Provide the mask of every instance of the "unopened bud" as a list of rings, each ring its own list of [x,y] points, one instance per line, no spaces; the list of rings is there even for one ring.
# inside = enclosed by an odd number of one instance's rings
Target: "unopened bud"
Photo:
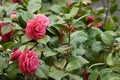
[[[16,12],[11,12],[10,17],[13,21],[14,20],[17,19],[17,15]]]

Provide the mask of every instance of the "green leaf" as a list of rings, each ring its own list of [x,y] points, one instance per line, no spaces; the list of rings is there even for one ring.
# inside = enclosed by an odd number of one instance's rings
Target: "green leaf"
[[[60,13],[62,9],[60,5],[54,5],[49,9],[52,11],[58,14]]]
[[[73,17],[76,15],[79,9],[78,7],[73,7],[70,12],[70,16]]]
[[[113,69],[110,68],[106,68],[102,69],[99,73],[100,75],[100,79],[103,80],[119,80],[120,79],[120,75],[117,73],[111,70]]]
[[[21,45],[23,46],[19,46],[21,47],[19,48],[22,52],[26,49],[27,45]]]
[[[83,80],[83,78],[79,76],[71,74],[69,74],[70,78],[70,80]]]
[[[24,34],[21,38],[21,42],[24,43],[30,41],[30,39],[25,35]]]
[[[110,13],[113,14],[118,10],[118,4],[116,4],[111,7],[110,8]]]
[[[89,77],[88,80],[97,80],[98,76],[98,73],[96,71],[92,71],[92,72]]]
[[[18,3],[14,3],[16,4],[13,4],[10,6],[9,7],[6,14],[9,15],[10,15],[12,11],[16,10],[16,8],[17,8],[19,4]]]
[[[0,53],[0,75],[3,74],[4,65],[3,67],[4,60],[3,62],[4,59],[4,56],[2,54],[4,53]]]
[[[14,45],[14,42],[7,42],[3,44],[3,50],[6,50]]]
[[[22,11],[21,14],[22,19],[27,23],[28,21],[29,20],[34,18],[34,16],[31,12],[27,11]]]
[[[92,27],[88,33],[88,34],[90,38],[94,38],[98,36],[98,35],[102,33],[102,32],[99,28],[93,27]]]
[[[27,9],[32,12],[35,12],[41,8],[41,0],[30,0],[28,4]]]
[[[107,20],[105,24],[105,27],[103,27],[107,30],[114,30],[116,26],[115,27],[115,23],[113,19],[111,18]]]
[[[6,71],[7,71],[8,77],[12,79],[15,79],[17,75],[18,71],[18,63],[16,62],[12,62],[14,63],[10,64]]]
[[[49,75],[49,66],[45,64],[41,64],[39,68],[35,73],[35,75],[39,77],[40,78],[46,78],[47,79]]]
[[[64,76],[68,75],[66,73],[61,70],[57,69],[56,68],[52,66],[50,69],[50,71],[49,76],[54,79],[57,80],[61,80]]]
[[[111,46],[114,40],[112,34],[111,34],[107,31],[102,33],[101,34],[101,40],[107,45]]]
[[[77,55],[80,56],[84,54],[85,54],[85,49],[81,48],[75,48],[72,53],[73,55]]]
[[[49,41],[50,41],[50,37],[47,35],[46,35],[42,38],[37,40],[37,42],[45,44]]]
[[[69,62],[67,66],[66,67],[66,71],[72,71],[81,67],[85,64],[89,63],[86,59],[80,56],[72,56],[69,58]]]
[[[66,60],[64,58],[63,60],[55,61],[54,64],[55,66],[61,69],[63,69],[64,68],[66,64]]]
[[[110,66],[114,66],[114,63],[112,53],[110,53],[107,58],[107,64]]]
[[[0,17],[4,17],[3,16],[5,12],[3,7],[1,5],[0,8]]]
[[[11,25],[7,25],[7,26],[2,27],[1,31],[2,35],[4,35],[10,32],[13,28]]]
[[[102,43],[99,41],[98,41],[92,44],[92,50],[96,52],[98,52],[102,50],[103,48]]]
[[[66,27],[62,24],[55,24],[55,27],[58,29],[63,30],[67,32],[68,32],[68,28]]]
[[[87,40],[88,40],[88,36],[87,33],[86,33],[83,31],[77,31],[71,34],[71,46],[76,47],[80,46],[79,45]]]
[[[44,56],[47,57],[53,56],[57,54],[58,53],[53,51],[49,49],[47,51],[46,49],[43,53]]]

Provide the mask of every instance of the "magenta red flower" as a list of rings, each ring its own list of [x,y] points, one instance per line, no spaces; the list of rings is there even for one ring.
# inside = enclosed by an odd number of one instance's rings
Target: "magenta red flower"
[[[50,22],[49,18],[42,14],[38,14],[34,16],[34,19],[28,21],[25,31],[26,31],[26,35],[29,36],[27,37],[34,40],[43,38],[46,32],[46,29],[50,23]]]
[[[19,49],[15,49],[13,55],[12,53],[12,58],[13,60],[17,60],[18,61],[19,69],[25,74],[34,74],[37,69],[38,69],[39,65],[39,63],[40,63],[38,58],[35,52],[32,50],[27,49],[23,52],[22,53]]]
[[[22,1],[20,0],[11,0],[15,3],[20,3]]]
[[[15,60],[19,61],[17,60],[19,60],[19,56],[23,53],[18,49],[15,49],[12,55],[12,59]]]
[[[27,49],[27,50],[24,51],[23,54],[20,55],[19,60],[19,67],[21,71],[25,74],[31,74],[36,73],[34,72],[38,69],[39,65],[39,59],[37,57],[36,53],[32,50]]]

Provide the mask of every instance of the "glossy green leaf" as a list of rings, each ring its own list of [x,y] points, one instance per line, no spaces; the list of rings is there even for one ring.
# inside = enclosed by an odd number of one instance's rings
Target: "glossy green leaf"
[[[19,4],[17,3],[10,5],[8,9],[6,14],[9,15],[10,15],[12,11],[16,10],[16,8],[17,8]]]
[[[12,65],[11,63],[7,69],[7,73],[9,78],[14,79],[16,78],[18,71],[17,73],[18,69],[17,71],[18,67],[18,63],[17,62],[13,62]]]
[[[35,73],[35,75],[39,77],[40,78],[46,78],[47,79],[49,75],[49,66],[45,64],[41,64],[39,67],[39,68]]]
[[[61,80],[64,76],[68,75],[66,73],[52,66],[50,69],[50,71],[49,76],[54,79],[57,80]]]
[[[76,15],[77,15],[77,13],[79,9],[78,7],[73,7],[70,12],[70,16],[73,17]]]
[[[86,59],[80,56],[71,56],[69,60],[69,62],[67,66],[66,67],[66,71],[71,71],[77,69],[81,67],[85,64],[89,63]]]
[[[103,32],[101,35],[101,40],[107,45],[111,46],[112,44],[114,39],[113,38],[112,34],[111,34],[108,32]]]
[[[55,66],[61,69],[64,69],[65,66],[67,61],[64,59],[63,60],[55,61],[54,64]]]
[[[97,80],[98,76],[98,73],[96,71],[92,71],[92,72],[89,77],[88,80]]]
[[[54,5],[49,9],[52,11],[58,14],[60,13],[62,8],[61,7],[60,5]]]
[[[44,56],[47,57],[53,56],[57,54],[58,53],[51,50],[47,49],[49,50],[45,50],[43,53]]]
[[[41,0],[30,0],[28,4],[27,9],[32,12],[35,12],[41,8]]]
[[[4,9],[1,5],[0,8],[0,17],[4,17],[3,16],[5,13]]]
[[[71,79],[72,80],[83,80],[83,78],[77,75],[69,74],[69,75]]]
[[[22,11],[21,14],[22,19],[27,23],[28,21],[29,20],[34,18],[34,16],[31,12],[27,11]]]
[[[114,30],[116,26],[114,20],[111,18],[107,20],[105,24],[105,27],[103,27],[107,30]]]
[[[113,56],[112,53],[110,53],[107,58],[107,64],[110,66],[114,66]]]
[[[1,32],[3,35],[8,33],[14,28],[10,25],[2,27]]]
[[[14,44],[14,42],[7,42],[3,44],[3,50],[7,50],[7,49],[12,47]]]
[[[49,41],[50,41],[50,37],[47,35],[46,35],[42,38],[37,40],[37,42],[45,44]]]
[[[92,44],[92,50],[96,52],[98,52],[102,50],[103,49],[102,42],[98,41]]]

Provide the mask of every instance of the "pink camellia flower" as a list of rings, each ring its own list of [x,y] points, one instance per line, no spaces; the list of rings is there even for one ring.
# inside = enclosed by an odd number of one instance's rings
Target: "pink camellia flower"
[[[19,56],[23,53],[18,49],[15,49],[12,55],[12,59],[15,60],[19,61],[17,60],[19,60]]]
[[[10,17],[12,19],[17,19],[17,13],[15,12],[11,12]]]
[[[49,26],[50,22],[49,18],[42,14],[39,14],[35,15],[33,20],[29,20],[26,27],[25,32],[26,30],[26,34],[28,37],[29,38],[34,40],[43,38],[46,32],[46,28]]]
[[[1,40],[2,42],[6,42],[11,40],[10,39],[14,31],[13,29],[9,32],[5,34],[2,34],[1,31],[2,28],[8,25],[11,25],[7,22],[2,22],[4,23],[0,23],[0,35],[2,39]]]
[[[87,19],[88,22],[90,23],[94,21],[94,17],[92,16],[88,16]]]
[[[20,3],[22,1],[20,0],[11,0],[15,3]]]
[[[70,7],[74,5],[76,3],[74,2],[69,2],[65,4],[69,7]]]
[[[24,51],[23,54],[20,55],[19,60],[19,67],[21,71],[25,74],[34,74],[37,69],[38,69],[39,65],[39,60],[35,52],[32,50],[27,49],[27,50]]]

